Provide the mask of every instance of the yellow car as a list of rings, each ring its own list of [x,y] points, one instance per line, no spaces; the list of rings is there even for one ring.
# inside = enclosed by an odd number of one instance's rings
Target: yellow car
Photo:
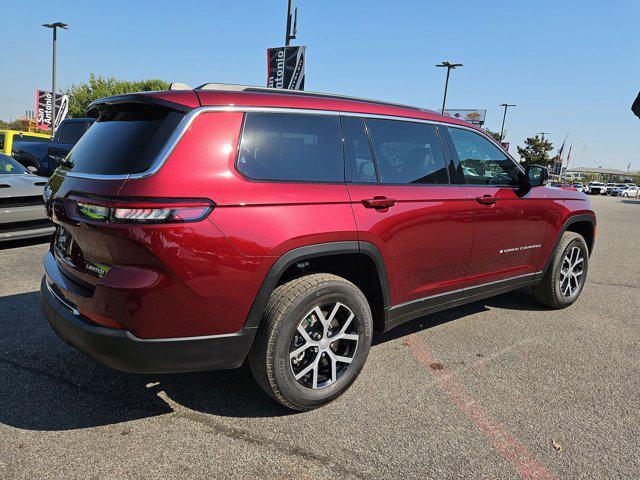
[[[0,153],[3,153],[7,155],[11,155],[14,141],[19,142],[42,142],[47,143],[51,140],[51,135],[47,134],[18,131],[14,130],[0,129]]]

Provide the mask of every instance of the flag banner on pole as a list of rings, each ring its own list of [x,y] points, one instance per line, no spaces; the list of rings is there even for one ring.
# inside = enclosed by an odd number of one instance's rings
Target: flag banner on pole
[[[52,112],[53,108],[52,101],[52,93],[49,91],[36,90],[36,127],[41,130],[52,130]],[[65,119],[68,113],[69,101],[68,95],[56,95],[56,112],[55,127],[57,128],[61,122]]]
[[[562,163],[555,163],[554,166],[554,175],[560,175],[562,171]]]
[[[305,74],[304,70],[305,64],[305,54],[306,46],[291,46],[283,47],[271,48],[267,50],[268,78],[267,87],[297,90],[304,90],[304,86]]]

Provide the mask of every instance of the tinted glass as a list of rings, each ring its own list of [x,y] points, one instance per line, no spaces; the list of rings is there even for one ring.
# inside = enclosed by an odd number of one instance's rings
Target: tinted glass
[[[350,170],[350,178],[353,183],[377,183],[376,171],[370,146],[365,129],[363,118],[347,117],[343,117],[342,122],[344,141],[344,147],[346,160]]]
[[[10,156],[4,154],[0,154],[0,175],[7,174],[25,174],[29,173],[25,167],[20,164]]]
[[[344,165],[342,154],[339,118],[335,116],[300,114],[286,114],[250,112],[246,114],[237,166],[238,170],[251,179],[297,181],[344,181]]]
[[[135,104],[121,104],[102,111],[98,120],[85,133],[67,156],[67,168],[74,172],[97,174],[122,174],[141,173],[148,169],[184,115],[163,107]]]
[[[425,184],[445,184],[449,181],[442,150],[435,126],[429,124],[400,121],[373,119],[365,119],[370,134],[381,183],[406,184],[414,183]]]
[[[21,134],[15,134],[13,137],[13,143],[47,143],[51,142],[49,138],[38,137]]]
[[[507,156],[488,140],[476,133],[465,129],[447,127],[453,142],[455,151],[460,161],[461,167],[467,184],[474,185],[490,185],[515,186],[519,185],[517,167]]]
[[[63,125],[61,131],[59,132],[57,142],[65,144],[75,144],[82,136],[86,130],[86,124],[83,122],[70,122]]]

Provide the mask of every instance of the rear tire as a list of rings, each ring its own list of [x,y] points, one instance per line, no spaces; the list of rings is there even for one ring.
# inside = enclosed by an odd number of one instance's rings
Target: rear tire
[[[568,307],[576,301],[580,294],[586,280],[588,269],[589,253],[587,245],[583,237],[573,232],[564,232],[553,254],[552,260],[540,284],[532,288],[534,298],[544,305],[554,309],[560,309]]]
[[[355,285],[343,278],[335,275],[322,273],[303,276],[288,282],[276,288],[271,295],[264,313],[262,322],[248,357],[249,365],[256,381],[271,397],[286,407],[301,411],[314,409],[332,401],[348,389],[357,377],[365,362],[371,344],[373,323],[370,307],[365,296]]]

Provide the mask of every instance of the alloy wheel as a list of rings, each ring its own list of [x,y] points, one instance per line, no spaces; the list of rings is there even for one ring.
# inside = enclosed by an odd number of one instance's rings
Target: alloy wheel
[[[333,302],[316,306],[305,315],[299,323],[290,344],[289,359],[291,370],[297,382],[306,388],[315,389],[325,388],[335,383],[345,372],[349,367],[354,358],[359,340],[358,327],[355,315],[349,307],[339,302]]]
[[[584,258],[582,250],[578,247],[574,246],[566,253],[562,261],[559,278],[560,290],[561,294],[565,297],[571,297],[578,291],[583,280],[584,266]]]

